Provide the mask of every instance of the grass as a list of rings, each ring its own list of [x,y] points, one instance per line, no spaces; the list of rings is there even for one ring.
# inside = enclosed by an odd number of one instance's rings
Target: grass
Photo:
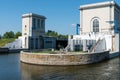
[[[9,43],[13,42],[15,39],[16,38],[10,38],[6,39],[0,39],[0,47],[2,47]]]
[[[53,51],[50,49],[43,49],[41,50],[34,50],[26,51],[24,52],[29,52],[37,54],[55,54],[59,51],[57,50]]]
[[[37,54],[35,53],[40,54],[56,54],[62,52],[57,50],[54,51],[48,50],[45,50],[41,51],[32,51],[30,52]],[[68,51],[68,53],[72,53],[75,54],[76,53],[78,54],[81,53],[79,54],[83,53],[87,53],[89,52],[79,51]]]
[[[37,52],[31,52],[33,53],[44,54],[44,53],[47,54],[55,54],[57,52],[51,51],[39,51]]]

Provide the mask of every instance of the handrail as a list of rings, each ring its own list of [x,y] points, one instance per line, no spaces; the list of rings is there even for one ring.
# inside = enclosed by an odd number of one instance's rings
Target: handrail
[[[91,47],[90,52],[94,52],[95,49],[99,42],[101,41],[100,38],[99,38],[97,42]]]

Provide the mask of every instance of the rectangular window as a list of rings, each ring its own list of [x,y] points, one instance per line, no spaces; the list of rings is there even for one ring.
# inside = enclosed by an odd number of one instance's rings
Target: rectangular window
[[[38,38],[36,38],[35,45],[35,49],[38,49]]]
[[[41,20],[41,28],[44,28],[44,20]]]
[[[33,49],[34,43],[33,45],[34,41],[33,38],[30,38],[30,49]]]
[[[32,20],[33,29],[36,29],[36,19],[34,17]]]
[[[37,27],[40,28],[40,19],[38,19],[37,22]]]

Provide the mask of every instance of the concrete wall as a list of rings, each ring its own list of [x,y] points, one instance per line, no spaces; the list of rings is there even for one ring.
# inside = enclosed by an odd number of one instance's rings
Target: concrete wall
[[[120,53],[118,52],[110,52],[109,57],[111,59],[116,57],[120,57]]]
[[[99,42],[99,43],[96,48],[96,51],[99,52],[104,51],[102,50],[106,51],[111,50],[112,52],[112,45],[115,43],[112,43],[112,35],[111,34],[97,33],[99,34],[90,33],[88,34],[74,35],[73,34],[73,38],[70,39],[70,37],[68,41],[70,41],[68,43],[70,47],[71,52],[72,51],[76,50],[74,49],[75,47],[73,46],[78,45],[83,45],[83,51],[87,51],[85,50],[89,47],[86,45],[92,45],[92,47],[91,48],[97,45],[94,44],[99,41],[97,40],[102,40],[100,41]],[[116,40],[115,38],[116,42],[118,38],[115,34]],[[116,49],[114,45],[113,48],[115,48]],[[81,40],[82,43],[80,43]],[[118,47],[117,44],[116,46]]]
[[[31,36],[32,35],[31,31],[32,25],[32,18],[30,17],[25,17],[27,18],[22,18],[22,36]]]
[[[0,48],[0,53],[8,53],[9,51],[9,49],[7,48]]]
[[[42,53],[40,54],[36,53],[22,52],[21,52],[20,56],[20,60],[23,62],[32,64],[47,65],[79,65],[86,64],[95,63],[109,58],[109,53],[107,50],[106,52],[94,53],[89,54],[87,53],[75,53],[73,52],[65,54],[48,54]]]
[[[22,47],[22,37],[17,38],[19,39],[14,39],[16,40],[12,42],[7,44],[4,46],[5,48],[14,49],[21,49]]]
[[[55,50],[56,46],[56,38],[52,37],[44,37],[44,49],[54,48]]]
[[[119,35],[120,34],[115,34],[115,38],[114,43],[115,50],[113,51],[119,52],[119,47],[120,43],[119,40],[120,42]]]
[[[99,41],[98,42],[95,47],[94,52],[99,52],[107,50],[106,49],[106,43],[105,38]]]
[[[93,20],[97,18],[99,21],[99,32],[109,32],[109,28],[110,28],[114,25],[109,24],[109,21],[114,21],[114,6],[109,7],[111,6],[106,6],[104,7],[104,5],[102,3],[98,3],[102,5],[103,5],[102,7],[97,5],[97,4],[93,7],[85,8],[87,9],[81,8],[80,13],[80,20],[81,28],[82,32],[81,33],[93,32]],[[88,6],[92,6],[91,3],[90,5],[86,5]],[[106,4],[105,2],[104,4]],[[108,2],[107,4],[109,4]]]
[[[115,33],[118,33],[120,30],[120,9],[119,9],[116,7],[115,6],[114,13],[114,27]]]
[[[22,48],[27,49],[29,48],[29,43],[28,45],[29,41],[29,36],[22,36]]]

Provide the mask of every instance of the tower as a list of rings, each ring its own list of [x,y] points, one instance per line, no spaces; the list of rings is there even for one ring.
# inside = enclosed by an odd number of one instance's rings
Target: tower
[[[23,14],[22,17],[22,36],[43,36],[45,33],[45,21],[46,17],[44,16],[31,13],[29,14]]]
[[[40,43],[42,39],[40,38],[43,37],[45,34],[45,21],[46,17],[44,16],[32,13],[28,13],[30,14],[23,14],[22,17],[22,37],[23,35],[22,44],[22,48],[32,49],[36,49],[41,48],[42,44],[43,43]]]

